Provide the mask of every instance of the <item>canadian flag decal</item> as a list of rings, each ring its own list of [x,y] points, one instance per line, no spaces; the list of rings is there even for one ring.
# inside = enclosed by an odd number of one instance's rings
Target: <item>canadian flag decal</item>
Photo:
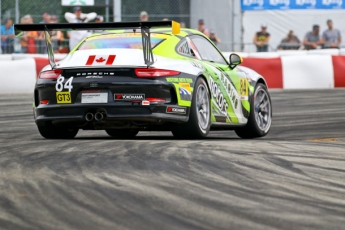
[[[86,65],[112,65],[116,57],[116,55],[90,55],[86,63]]]

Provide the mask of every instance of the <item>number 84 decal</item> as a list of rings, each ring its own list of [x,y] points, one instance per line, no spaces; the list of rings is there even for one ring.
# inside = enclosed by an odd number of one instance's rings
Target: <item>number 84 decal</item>
[[[63,84],[65,79],[65,77],[61,76],[59,76],[57,80],[57,82],[55,86],[57,92],[60,92],[65,89],[68,89],[69,92],[71,92],[73,88],[72,81],[73,81],[73,77],[71,77],[64,83],[66,84]]]

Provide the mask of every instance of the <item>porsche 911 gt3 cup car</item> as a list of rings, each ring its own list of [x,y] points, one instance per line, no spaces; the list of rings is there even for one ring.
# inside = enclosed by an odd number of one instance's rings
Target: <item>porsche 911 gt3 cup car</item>
[[[271,128],[272,109],[271,100],[265,79],[253,70],[238,66],[243,60],[236,54],[231,54],[228,61],[217,48],[204,34],[192,29],[180,29],[179,24],[173,21],[160,21],[158,22],[143,22],[59,24],[45,24],[15,25],[17,35],[23,31],[44,30],[46,39],[50,64],[40,72],[34,91],[34,117],[40,134],[46,138],[75,138],[79,129],[88,130],[105,130],[110,136],[118,138],[133,138],[140,130],[170,130],[176,138],[202,138],[207,136],[210,130],[234,130],[241,138],[253,138],[265,136]],[[49,30],[63,30],[65,29],[86,30],[103,29],[102,33],[93,34],[83,40],[62,60],[55,63]]]

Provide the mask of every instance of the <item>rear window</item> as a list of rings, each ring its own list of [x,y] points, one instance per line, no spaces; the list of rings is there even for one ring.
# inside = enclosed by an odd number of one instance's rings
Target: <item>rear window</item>
[[[121,34],[109,34],[101,35],[89,38],[82,43],[78,49],[81,50],[97,49],[116,48],[142,49],[142,38],[141,33],[125,33]],[[153,48],[155,47],[170,36],[165,34],[151,34],[151,47]]]

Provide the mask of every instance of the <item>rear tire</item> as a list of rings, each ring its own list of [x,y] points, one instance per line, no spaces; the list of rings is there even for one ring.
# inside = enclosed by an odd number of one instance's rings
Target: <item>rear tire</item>
[[[270,96],[266,86],[260,83],[258,83],[255,88],[254,95],[251,102],[250,107],[250,114],[248,120],[247,126],[235,130],[236,134],[240,137],[246,139],[256,138],[266,136],[270,129],[272,120],[272,106]]]
[[[41,136],[47,139],[73,139],[77,134],[79,130],[80,129],[74,128],[69,128],[57,127],[50,123],[47,123],[43,126],[37,126]]]
[[[190,111],[189,119],[187,123],[176,125],[172,130],[174,137],[181,139],[198,139],[205,138],[208,134],[210,129],[211,123],[210,95],[207,84],[203,78],[198,78],[195,84]]]
[[[112,129],[107,129],[109,130],[105,130],[108,135],[114,138],[119,139],[127,139],[134,138],[139,132],[139,130],[130,130],[122,129],[124,130]]]

